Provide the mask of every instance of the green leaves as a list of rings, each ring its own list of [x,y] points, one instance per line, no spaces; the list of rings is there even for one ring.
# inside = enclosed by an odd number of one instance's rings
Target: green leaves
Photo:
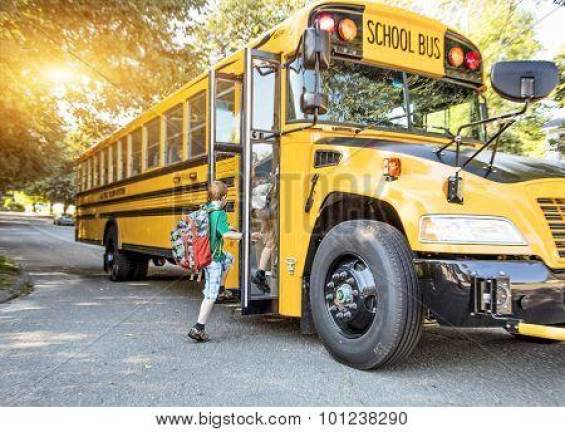
[[[65,161],[75,156],[76,152],[68,152],[65,137],[73,130],[87,136],[85,144],[92,144],[122,123],[124,114],[135,114],[176,89],[201,71],[201,56],[188,36],[193,32],[194,16],[202,7],[205,0],[142,0],[93,2],[89,0],[10,0],[0,3],[0,66],[2,73],[0,84],[0,115],[4,121],[0,122],[0,191],[23,186],[38,179],[56,174]]]
[[[197,32],[197,36],[201,43],[201,49],[204,57],[208,58],[208,64],[212,64],[239,49],[252,40],[281,22],[306,4],[308,0],[222,0],[210,5],[205,9],[201,20],[203,24]]]

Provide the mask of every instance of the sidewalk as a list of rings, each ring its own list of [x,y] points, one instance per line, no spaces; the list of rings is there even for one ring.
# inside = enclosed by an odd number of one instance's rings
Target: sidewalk
[[[27,273],[21,271],[13,261],[3,256],[0,256],[0,303],[4,303],[16,297],[27,294],[31,291],[32,287],[31,281]]]

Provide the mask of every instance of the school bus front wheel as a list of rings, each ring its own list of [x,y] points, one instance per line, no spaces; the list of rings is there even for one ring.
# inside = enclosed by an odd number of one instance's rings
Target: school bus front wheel
[[[418,343],[422,332],[423,316],[422,298],[412,260],[412,254],[402,234],[395,228],[387,224],[371,220],[351,220],[339,224],[330,230],[321,242],[314,258],[310,283],[310,299],[314,323],[319,336],[330,353],[340,362],[359,369],[369,369],[385,366],[401,360],[409,355]]]

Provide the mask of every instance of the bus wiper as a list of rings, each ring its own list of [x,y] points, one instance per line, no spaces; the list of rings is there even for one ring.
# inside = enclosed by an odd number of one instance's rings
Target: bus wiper
[[[384,125],[389,123],[388,120],[381,119],[377,121],[365,124],[364,126],[360,127],[355,130],[355,135],[357,135],[362,132],[368,129],[376,128],[376,127]]]
[[[531,100],[527,99],[521,110],[465,124],[459,127],[455,136],[445,145],[435,150],[438,156],[455,142],[456,147],[455,154],[455,166],[456,170],[454,175],[448,178],[448,187],[447,200],[452,203],[463,204],[463,199],[462,178],[460,175],[460,171],[465,169],[479,154],[494,142],[494,146],[487,170],[487,176],[492,169],[498,146],[499,138],[506,130],[516,122],[521,115],[525,113]],[[484,125],[494,122],[498,122],[498,129],[491,138],[486,138],[482,146],[478,149],[461,165],[459,164],[460,158],[460,148],[462,140],[461,130],[480,125]]]
[[[355,136],[362,132],[368,129],[370,129],[387,124],[385,125],[393,125],[392,120],[396,120],[402,118],[407,117],[408,114],[404,114],[396,116],[387,118],[380,119],[373,122],[370,122],[361,127],[357,128],[355,132]]]
[[[439,126],[427,125],[425,129],[430,128],[444,131],[450,138],[453,138],[455,136],[450,129],[445,127]]]

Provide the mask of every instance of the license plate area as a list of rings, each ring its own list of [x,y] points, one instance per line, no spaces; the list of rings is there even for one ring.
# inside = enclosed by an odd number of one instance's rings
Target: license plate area
[[[489,278],[487,277],[472,276],[472,309],[475,314],[508,315],[512,315],[512,300],[510,278],[503,276]]]

